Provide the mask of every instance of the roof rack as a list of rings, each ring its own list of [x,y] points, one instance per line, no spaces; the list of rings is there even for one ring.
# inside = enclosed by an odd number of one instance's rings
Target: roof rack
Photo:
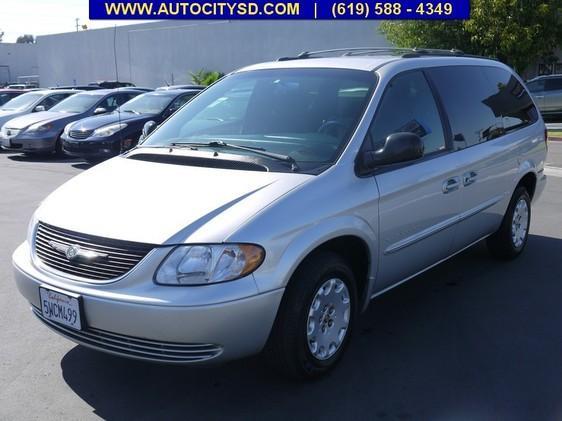
[[[356,48],[344,48],[323,50],[310,52],[306,51],[294,57],[281,57],[277,61],[285,61],[301,59],[316,58],[327,56],[367,56],[381,54],[394,54],[406,58],[429,56],[457,56],[483,58],[488,58],[486,57],[466,54],[460,50],[456,49],[447,50],[445,49],[421,48],[405,48],[383,47],[360,47]]]

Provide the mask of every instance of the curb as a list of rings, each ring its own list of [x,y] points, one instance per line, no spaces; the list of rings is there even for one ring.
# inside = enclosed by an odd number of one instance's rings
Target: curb
[[[549,141],[558,142],[562,142],[562,137],[550,137],[549,135],[548,140]]]

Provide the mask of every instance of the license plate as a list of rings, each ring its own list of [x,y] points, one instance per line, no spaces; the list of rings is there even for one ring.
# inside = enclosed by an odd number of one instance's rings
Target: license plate
[[[81,313],[81,307],[80,296],[61,292],[46,288],[39,287],[42,314],[47,319],[59,323],[77,330],[82,330]]]

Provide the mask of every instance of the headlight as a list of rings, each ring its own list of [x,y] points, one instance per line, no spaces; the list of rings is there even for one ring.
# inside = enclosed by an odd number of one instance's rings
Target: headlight
[[[69,135],[70,129],[73,124],[74,123],[70,123],[66,125],[63,132],[67,136]]]
[[[51,130],[54,126],[50,123],[44,123],[40,122],[32,125],[28,127],[27,132],[45,132]]]
[[[260,246],[247,244],[224,244],[220,245],[188,245],[176,247],[164,260],[155,274],[155,282],[159,284],[172,285],[202,285],[233,280],[248,275],[257,269],[264,260],[265,252]]]
[[[107,125],[95,130],[92,135],[94,137],[105,137],[110,136],[128,126],[127,125],[126,123],[117,123],[115,124]]]

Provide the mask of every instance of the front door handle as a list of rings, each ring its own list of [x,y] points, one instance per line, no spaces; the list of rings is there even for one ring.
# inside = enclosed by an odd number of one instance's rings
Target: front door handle
[[[444,181],[442,189],[443,193],[447,194],[456,190],[460,187],[460,177],[453,177]]]
[[[471,171],[464,174],[463,175],[463,184],[464,186],[468,186],[476,182],[477,174],[475,171]]]

